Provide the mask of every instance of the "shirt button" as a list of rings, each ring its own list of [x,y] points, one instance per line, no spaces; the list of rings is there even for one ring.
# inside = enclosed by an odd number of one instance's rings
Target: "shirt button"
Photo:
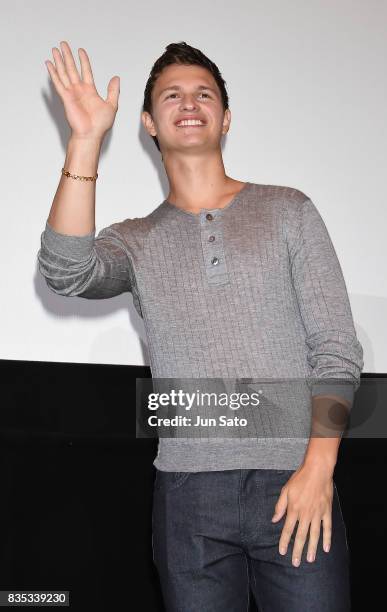
[[[209,237],[209,241],[211,242],[215,240],[215,236],[214,235],[210,235]]]
[[[214,257],[211,261],[212,264],[214,265],[218,264],[218,260],[219,261],[217,257]]]
[[[207,213],[206,215],[206,219],[210,221],[211,220],[213,220],[213,215],[211,213]]]

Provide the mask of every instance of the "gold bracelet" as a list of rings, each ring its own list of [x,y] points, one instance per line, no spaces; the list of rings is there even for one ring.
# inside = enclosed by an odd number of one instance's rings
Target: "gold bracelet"
[[[71,178],[76,179],[87,181],[96,181],[96,180],[98,177],[98,173],[94,176],[89,177],[87,176],[81,176],[72,174],[69,172],[64,170],[64,168],[63,166],[61,173],[67,177]]]

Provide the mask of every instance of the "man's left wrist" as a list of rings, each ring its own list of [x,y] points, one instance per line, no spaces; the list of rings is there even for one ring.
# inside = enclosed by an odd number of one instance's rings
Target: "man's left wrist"
[[[313,469],[324,471],[328,472],[333,474],[337,461],[337,457],[333,458],[332,456],[320,454],[316,455],[310,455],[306,454],[304,458],[303,465],[308,468]]]

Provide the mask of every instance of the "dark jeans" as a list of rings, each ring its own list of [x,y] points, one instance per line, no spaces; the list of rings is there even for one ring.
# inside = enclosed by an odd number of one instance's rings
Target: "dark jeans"
[[[152,517],[152,533],[153,559],[158,571],[166,612],[246,612],[249,608],[250,588],[260,612],[348,612],[350,608],[350,559],[345,525],[335,484],[332,506],[332,531],[330,552],[326,553],[322,547],[322,524],[314,563],[306,560],[309,535],[305,543],[299,567],[292,566],[292,554],[297,522],[285,556],[280,555],[278,544],[287,513],[276,523],[270,522],[282,487],[295,470],[237,469],[221,471],[193,472],[165,472],[156,469]]]

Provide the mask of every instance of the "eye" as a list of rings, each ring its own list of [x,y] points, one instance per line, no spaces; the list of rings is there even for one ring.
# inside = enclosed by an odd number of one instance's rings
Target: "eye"
[[[208,94],[209,93],[203,92],[199,95],[203,96],[207,96],[208,98],[212,97]],[[173,93],[169,95],[168,94],[167,99],[178,95],[177,93]]]

